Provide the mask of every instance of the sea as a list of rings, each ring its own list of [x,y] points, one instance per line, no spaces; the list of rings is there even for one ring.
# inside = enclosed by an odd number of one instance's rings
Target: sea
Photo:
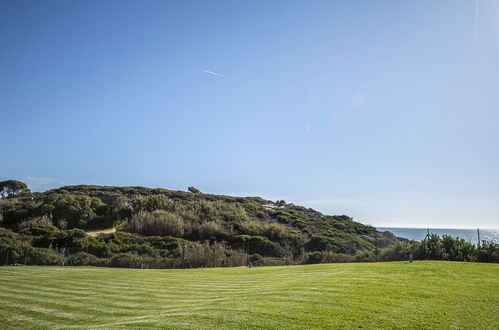
[[[429,228],[430,233],[436,234],[440,236],[447,235],[456,238],[463,239],[474,244],[478,244],[478,236],[477,229],[447,229]],[[427,228],[407,228],[385,227],[377,227],[377,231],[388,231],[399,237],[405,238],[411,240],[421,241],[427,236]],[[480,240],[490,241],[492,242],[499,243],[499,229],[480,229]]]

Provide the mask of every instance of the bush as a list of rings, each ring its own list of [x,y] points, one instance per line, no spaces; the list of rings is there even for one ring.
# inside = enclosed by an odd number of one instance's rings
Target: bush
[[[225,253],[227,248],[225,244],[217,242],[210,244],[207,240],[203,243],[194,243],[184,246],[183,251],[184,258],[187,263],[189,267],[220,267],[223,265],[225,258]]]
[[[217,240],[221,241],[227,238],[230,234],[220,223],[209,221],[211,222],[206,222],[194,227],[193,230],[197,232],[197,236],[196,239],[201,240],[209,239],[210,240]]]
[[[150,264],[154,265],[154,259],[150,257],[145,256],[141,256],[133,253],[121,253],[112,257],[109,261],[109,266],[113,267],[124,268],[149,268]]]
[[[336,239],[326,236],[320,235],[313,235],[310,240],[304,246],[307,251],[331,251],[339,253],[343,253],[346,252],[346,248],[339,243]]]
[[[131,201],[131,205],[134,212],[137,213],[141,211],[152,212],[156,210],[174,211],[174,203],[167,196],[163,195],[150,195],[152,196],[139,197],[135,198]]]
[[[492,242],[482,241],[482,243],[479,250],[480,255],[479,256],[479,261],[484,262],[491,262],[498,263],[499,261],[499,244]]]
[[[263,260],[264,258],[259,254],[253,254],[249,256],[249,260],[251,264],[251,265],[255,266],[259,266],[263,265]]]
[[[414,259],[422,259],[424,255],[421,252],[421,243],[414,241],[403,241],[384,249],[380,250],[378,257],[378,261],[399,261],[408,260],[411,253]]]
[[[232,267],[243,266],[247,264],[247,255],[244,251],[238,250],[234,250],[230,249],[226,251],[226,257],[223,264],[225,266]]]
[[[290,228],[281,224],[277,223],[267,223],[259,221],[251,220],[240,223],[237,227],[239,231],[243,234],[259,236],[264,236],[272,240],[277,240],[285,238],[294,238],[294,235]]]
[[[54,220],[66,220],[68,228],[86,228],[89,223],[96,220],[98,216],[104,209],[105,204],[98,197],[81,196],[77,196],[65,194],[56,194],[48,197],[43,205],[40,206],[40,212],[45,214],[51,212]]]
[[[50,249],[44,248],[30,248],[27,258],[27,263],[31,265],[61,265],[62,263],[66,263],[67,259],[63,256],[57,253]]]
[[[249,248],[249,253],[254,254],[256,253],[265,256],[274,256],[278,255],[281,256],[282,252],[277,245],[265,237],[259,236],[242,235],[238,235],[234,237],[234,244],[241,249],[245,249]]]
[[[31,230],[33,227],[38,226],[46,226],[51,225],[53,224],[51,219],[47,215],[43,215],[43,216],[36,217],[25,220],[19,223],[18,224],[18,231],[21,232]]]
[[[88,253],[83,252],[79,252],[71,256],[71,260],[68,260],[69,263],[75,266],[99,266],[106,263],[104,259],[100,259],[93,255]]]
[[[327,251],[323,253],[323,257],[322,262],[325,263],[340,263],[351,262],[352,260],[352,256],[348,254],[340,253],[336,253],[329,251]]]
[[[141,211],[138,213],[133,215],[131,220],[126,223],[125,228],[128,231],[144,235],[168,236],[182,237],[184,233],[184,222],[181,217],[173,213],[162,210],[157,210],[150,213],[145,211]]]
[[[351,259],[351,261],[356,262],[374,262],[375,260],[375,255],[371,252],[366,251],[364,252],[359,252],[354,255]]]
[[[23,264],[28,261],[27,257],[29,253],[33,248],[28,242],[24,242],[19,234],[15,233],[10,230],[4,228],[0,228],[0,264]]]
[[[305,261],[306,264],[315,264],[322,263],[324,253],[320,251],[313,251],[315,252],[310,252],[306,254]]]
[[[262,266],[283,266],[288,264],[288,261],[284,258],[265,257],[262,260]]]

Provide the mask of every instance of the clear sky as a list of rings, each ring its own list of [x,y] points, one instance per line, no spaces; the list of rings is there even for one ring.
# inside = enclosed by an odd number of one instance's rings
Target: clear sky
[[[431,227],[499,227],[499,0],[340,1],[122,1],[43,1],[5,0],[0,2],[0,126],[2,131],[0,177],[25,181],[36,191],[71,184],[134,185],[185,190],[190,184],[205,192],[240,195],[258,195],[272,200],[281,199],[332,214],[346,214],[361,222],[375,225]]]

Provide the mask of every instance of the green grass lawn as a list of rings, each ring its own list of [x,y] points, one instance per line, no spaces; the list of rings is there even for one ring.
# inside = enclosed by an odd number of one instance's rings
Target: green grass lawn
[[[104,327],[233,328],[261,327],[266,328],[440,328],[488,328],[499,329],[499,264],[418,261],[411,264],[405,262],[330,264],[276,267],[195,269],[183,270],[152,270],[76,267],[0,267],[0,328]]]

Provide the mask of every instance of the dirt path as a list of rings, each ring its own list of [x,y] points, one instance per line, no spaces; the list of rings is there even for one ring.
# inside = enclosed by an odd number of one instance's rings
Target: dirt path
[[[95,231],[91,231],[87,232],[88,235],[94,237],[95,237],[102,234],[102,235],[107,234],[111,234],[117,231],[116,230],[115,228],[109,228],[107,229],[99,230]]]

